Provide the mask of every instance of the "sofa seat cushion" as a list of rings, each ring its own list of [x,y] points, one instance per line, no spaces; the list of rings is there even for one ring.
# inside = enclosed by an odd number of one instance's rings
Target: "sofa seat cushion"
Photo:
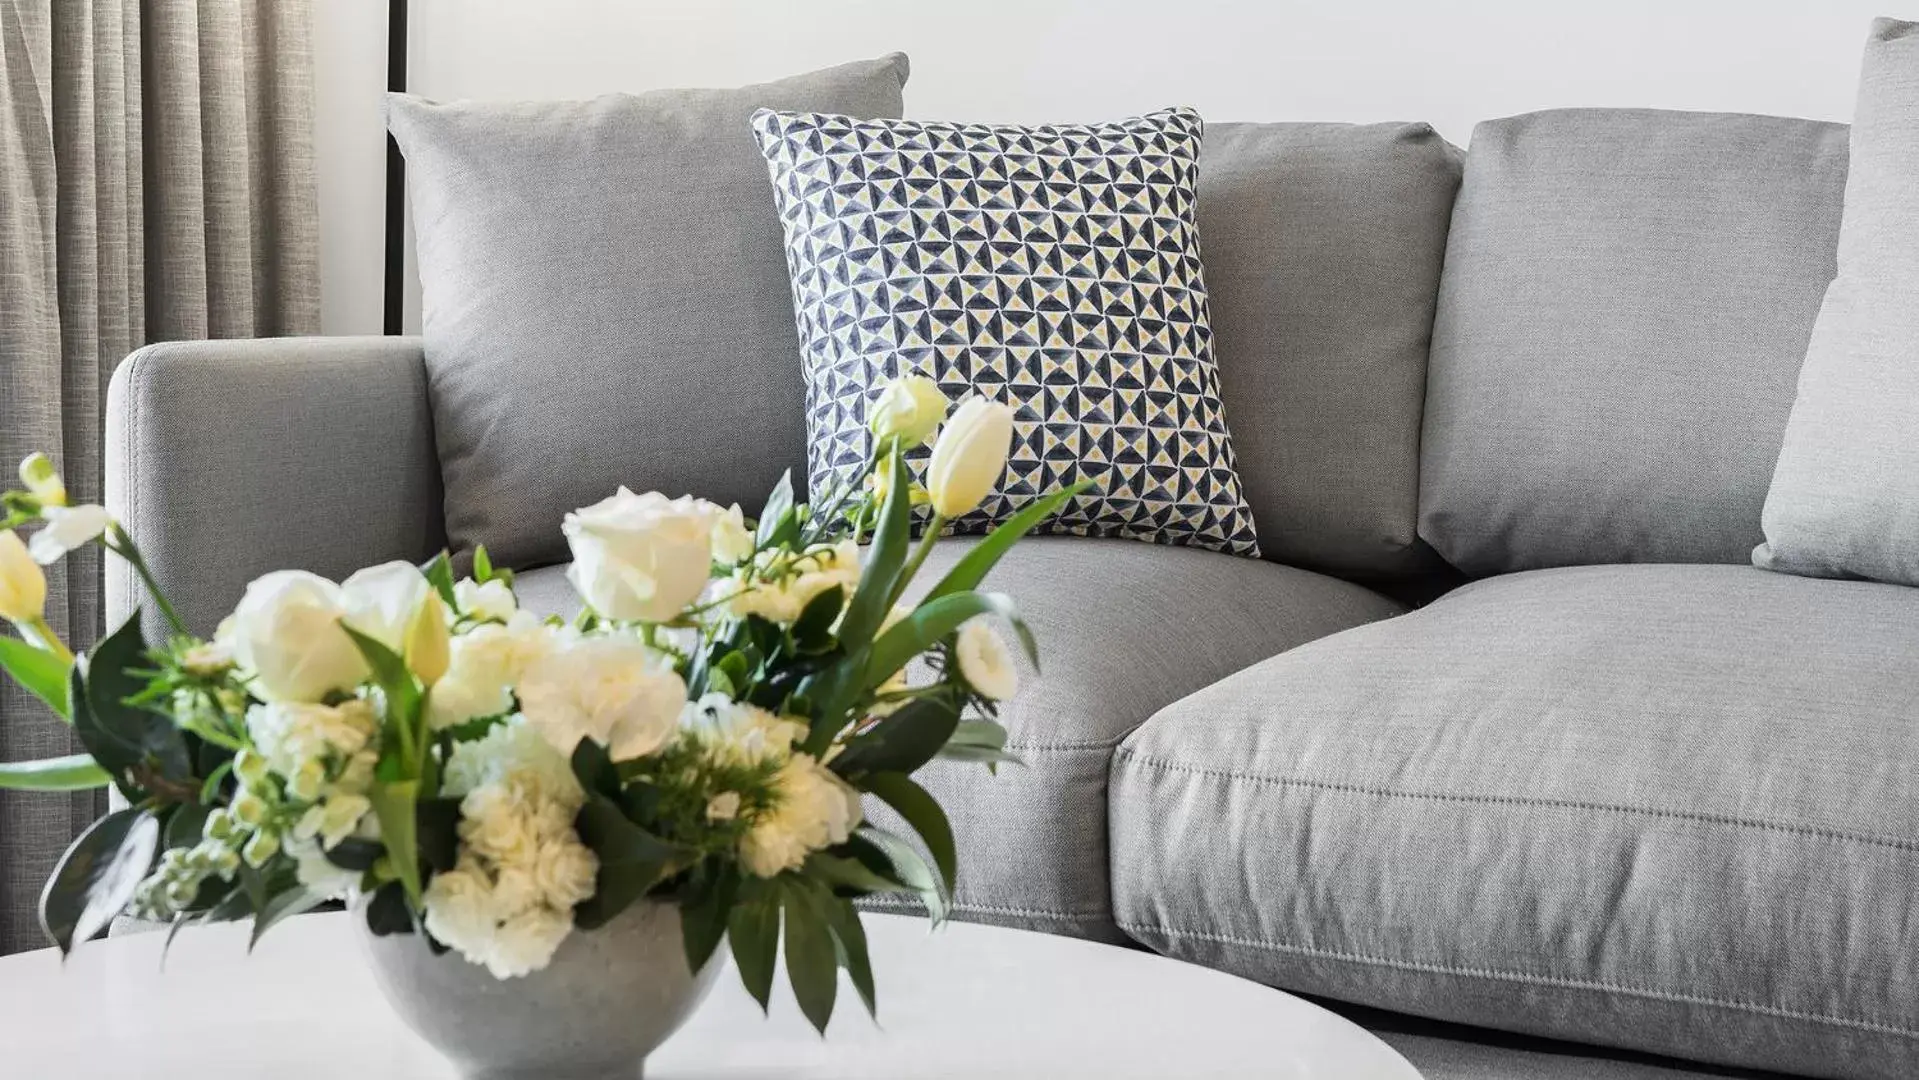
[[[1878,584],[1795,579],[1742,567],[1642,565],[1537,571],[1470,584],[1412,615],[1332,636],[1257,665],[1157,713],[1117,753],[1111,793],[1115,910],[1122,929],[1156,949],[1292,989],[1429,1017],[1704,1060],[1825,1076],[1905,1078],[1919,1073],[1919,590]]]
[[[1402,607],[1366,589],[1312,572],[1194,549],[1067,537],[1035,537],[1020,542],[990,576],[985,587],[1014,596],[1039,639],[1043,676],[1025,672],[1020,693],[1002,712],[1011,748],[1026,764],[990,773],[980,765],[936,761],[916,776],[946,809],[957,835],[960,868],[955,913],[964,918],[1120,941],[1111,913],[1107,851],[1107,778],[1112,753],[1119,741],[1161,707],[1258,661],[1326,634],[1396,614]],[[521,600],[535,611],[569,614],[578,609],[559,567],[521,575]],[[938,544],[918,580],[931,584],[975,541],[958,538]]]

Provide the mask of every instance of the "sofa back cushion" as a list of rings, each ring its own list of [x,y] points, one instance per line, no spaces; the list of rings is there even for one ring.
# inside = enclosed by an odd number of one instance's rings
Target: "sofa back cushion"
[[[1200,239],[1211,300],[1215,355],[1242,481],[1266,558],[1352,577],[1402,576],[1436,562],[1416,537],[1419,429],[1430,336],[1448,224],[1460,180],[1463,155],[1424,124],[1218,123],[1206,127],[1199,179]]]
[[[1772,117],[1637,110],[1566,110],[1481,123],[1474,134],[1451,232],[1434,333],[1422,448],[1419,534],[1458,568],[1475,575],[1561,565],[1630,562],[1745,562],[1761,537],[1760,514],[1816,311],[1833,271],[1847,160],[1843,125]]]
[[[908,61],[898,54],[734,90],[669,90],[572,102],[438,104],[402,95],[388,96],[389,124],[407,158],[423,290],[425,359],[443,477],[449,542],[462,553],[484,542],[501,565],[523,567],[564,558],[561,518],[625,485],[743,504],[750,515],[784,469],[804,466],[802,380],[781,230],[748,118],[759,107],[799,108],[867,116],[899,116]]]

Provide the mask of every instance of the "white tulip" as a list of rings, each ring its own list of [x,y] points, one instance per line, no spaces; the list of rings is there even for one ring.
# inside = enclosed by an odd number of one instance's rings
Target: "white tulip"
[[[584,638],[566,644],[531,664],[519,683],[521,714],[562,754],[570,756],[582,737],[590,737],[607,747],[614,761],[625,761],[645,756],[659,749],[676,730],[685,699],[685,685],[666,656],[634,638],[616,635]]]
[[[23,459],[17,473],[24,487],[44,507],[65,506],[68,500],[68,492],[52,460],[44,452],[36,452]]]
[[[357,632],[379,642],[396,653],[404,653],[407,633],[433,588],[418,567],[403,561],[393,561],[357,571],[340,585],[344,623]]]
[[[1014,409],[980,397],[970,397],[959,405],[935,445],[926,470],[926,485],[934,511],[944,518],[954,518],[977,507],[998,482],[1005,468],[1014,428]]]
[[[687,497],[672,500],[655,491],[638,496],[622,486],[614,496],[565,516],[562,530],[575,557],[567,577],[594,612],[613,620],[663,622],[674,618],[704,590],[710,574],[717,506]]]
[[[98,505],[89,504],[73,507],[47,505],[40,512],[45,525],[31,539],[29,549],[35,561],[44,566],[53,564],[70,552],[100,537],[112,524],[112,518],[106,509]]]
[[[868,409],[868,428],[880,439],[897,438],[904,448],[930,444],[941,423],[945,420],[950,402],[934,380],[920,375],[906,375],[890,380]]]
[[[984,697],[996,701],[1008,700],[1016,694],[1019,686],[1019,675],[1013,654],[1000,636],[984,621],[976,618],[962,625],[957,635],[955,654],[961,674],[969,685]]]
[[[317,702],[331,692],[352,689],[369,676],[365,660],[341,624],[344,600],[340,586],[306,571],[276,571],[251,582],[233,615],[231,635],[236,662],[253,674],[256,693],[268,701]]]
[[[37,624],[43,621],[47,590],[47,582],[39,564],[32,557],[27,547],[12,530],[0,530],[0,617],[17,624]]]
[[[448,672],[450,664],[450,633],[448,612],[438,592],[430,589],[407,628],[402,654],[408,667],[426,687],[432,687]]]

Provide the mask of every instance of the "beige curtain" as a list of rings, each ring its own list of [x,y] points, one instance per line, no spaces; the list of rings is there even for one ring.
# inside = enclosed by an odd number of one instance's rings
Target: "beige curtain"
[[[0,0],[0,467],[8,468],[33,449],[45,449],[60,462],[77,497],[96,500],[100,489],[102,404],[111,370],[134,347],[155,340],[317,333],[319,269],[312,131],[312,62],[308,0]],[[63,849],[101,808],[96,797],[0,796],[0,954],[43,945],[36,914],[38,891]],[[71,752],[70,735],[10,683],[0,694],[0,760]],[[57,630],[84,645],[100,630],[100,585],[97,559],[57,567],[48,617]]]

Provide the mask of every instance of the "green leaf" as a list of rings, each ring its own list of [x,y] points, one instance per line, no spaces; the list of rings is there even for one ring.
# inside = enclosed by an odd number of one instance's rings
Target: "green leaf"
[[[457,610],[453,572],[447,551],[443,550],[420,568],[429,583],[439,594],[442,601],[451,609]]]
[[[270,897],[256,915],[249,938],[248,949],[249,954],[266,931],[278,923],[290,917],[310,911],[326,901],[326,897],[296,886],[277,893]]]
[[[874,643],[866,665],[865,684],[868,688],[878,686],[912,660],[958,630],[961,625],[975,617],[988,614],[1001,616],[1011,624],[1029,659],[1037,666],[1037,644],[1010,597],[997,593],[959,592],[928,601],[882,634]]]
[[[862,861],[854,857],[835,855],[822,851],[808,856],[803,868],[805,875],[838,889],[852,890],[860,894],[908,892],[914,890],[885,875],[872,870]]]
[[[381,839],[406,898],[416,910],[422,907],[422,887],[417,830],[417,807],[420,787],[419,780],[383,780],[377,778],[367,792],[381,829]]]
[[[68,697],[68,674],[72,665],[48,650],[38,648],[16,638],[0,637],[0,669],[5,671],[24,688],[47,704],[59,717],[70,722],[72,715]]]
[[[129,807],[109,814],[97,821],[70,846],[42,892],[40,914],[43,929],[64,954],[96,935],[123,911],[150,870],[159,847],[161,830],[158,820],[150,811]]]
[[[162,850],[192,847],[200,841],[206,820],[210,813],[210,807],[202,804],[183,804],[174,808],[167,817],[163,833]]]
[[[690,970],[696,973],[703,969],[726,936],[728,917],[738,891],[739,879],[737,870],[729,863],[715,863],[714,877],[700,886],[681,906],[683,946]]]
[[[400,655],[381,642],[342,623],[341,628],[347,633],[369,665],[375,682],[385,694],[389,723],[397,729],[415,730],[424,699],[419,683]],[[411,747],[409,754],[424,748]],[[443,552],[436,564],[445,558]]]
[[[728,917],[727,934],[732,953],[743,983],[749,994],[766,1010],[769,1001],[778,948],[780,921],[779,892],[765,881],[746,882]]]
[[[348,837],[323,852],[325,859],[333,865],[342,869],[363,872],[370,870],[384,850],[384,846],[380,841],[359,837]]]
[[[783,878],[780,890],[785,919],[785,955],[787,975],[800,1010],[823,1036],[835,1005],[838,981],[838,950],[824,905],[817,902],[815,887],[804,879]]]
[[[946,575],[927,593],[926,601],[977,589],[990,571],[1017,541],[1059,510],[1068,500],[1094,487],[1094,481],[1083,480],[1075,484],[1041,497],[1004,522],[957,559]]]
[[[756,545],[762,548],[772,546],[797,533],[798,520],[795,505],[791,471],[787,470],[769,494],[756,528]]]
[[[1022,760],[1004,749],[1007,737],[1007,730],[996,721],[983,719],[969,719],[960,722],[952,736],[939,752],[939,757],[949,760],[985,763],[991,771],[1000,763],[1023,764]]]
[[[804,652],[817,652],[832,646],[834,642],[833,626],[845,606],[845,591],[842,585],[834,585],[811,599],[793,624],[792,635],[795,644]]]
[[[620,793],[621,785],[617,769],[611,760],[606,748],[594,739],[582,737],[576,745],[571,757],[571,768],[582,787],[589,795],[596,793],[609,798],[617,798]]]
[[[495,575],[494,569],[488,552],[484,544],[476,545],[473,560],[473,576],[476,583],[484,584],[492,580]]]
[[[869,825],[862,828],[856,837],[880,851],[893,869],[893,876],[919,896],[934,924],[944,921],[948,907],[946,894],[933,870],[911,844],[890,832]]]
[[[958,706],[944,697],[928,696],[909,701],[864,733],[848,741],[843,751],[832,760],[831,768],[844,777],[855,778],[865,773],[885,771],[908,773],[915,771],[939,753],[953,735],[960,722]]]
[[[863,561],[859,586],[849,603],[839,630],[840,642],[849,652],[864,647],[871,642],[891,607],[911,541],[911,513],[909,475],[902,455],[895,445],[880,467],[888,470],[889,488],[871,544]]]
[[[58,792],[96,789],[112,784],[112,776],[99,766],[90,754],[82,753],[57,758],[28,762],[0,763],[0,789]]]
[[[589,931],[605,924],[671,874],[688,852],[634,824],[614,801],[597,794],[590,796],[576,818],[575,827],[582,841],[600,859],[594,895],[575,907],[575,924]]]
[[[889,805],[920,835],[941,874],[946,892],[951,894],[956,876],[956,853],[954,836],[948,819],[936,800],[908,776],[900,773],[876,773],[863,777],[860,786]]]
[[[866,936],[857,910],[850,901],[843,898],[833,897],[826,900],[831,926],[839,954],[839,964],[846,969],[870,1016],[877,1019],[876,992]]]

